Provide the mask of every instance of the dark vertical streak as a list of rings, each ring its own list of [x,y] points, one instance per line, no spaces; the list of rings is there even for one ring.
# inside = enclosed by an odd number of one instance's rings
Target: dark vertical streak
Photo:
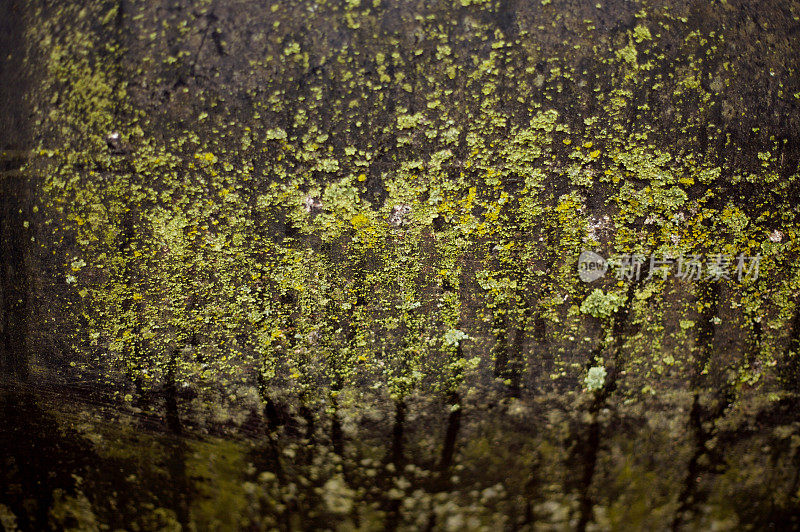
[[[455,451],[457,437],[461,424],[462,410],[460,402],[460,397],[454,393],[448,402],[451,406],[451,410],[449,414],[445,437],[440,458],[439,469],[442,480],[446,479],[452,464]]]
[[[496,311],[493,323],[493,327],[496,341],[495,346],[494,377],[500,377],[505,373],[508,362],[508,339],[506,321],[506,313],[501,311]]]
[[[0,2],[0,377],[5,376],[25,382],[28,377],[27,343],[28,331],[28,274],[26,260],[30,237],[23,225],[29,212],[31,181],[18,170],[24,165],[28,154],[23,150],[29,144],[28,107],[24,97],[27,93],[28,75],[24,67],[24,35],[26,24],[26,2],[11,0]]]
[[[183,436],[183,428],[180,418],[176,384],[177,356],[178,350],[174,347],[169,347],[165,391],[165,402],[167,426],[174,437],[166,441],[170,452],[167,459],[167,466],[173,489],[173,497],[172,506],[180,523],[184,529],[189,529],[191,522],[189,503],[190,484],[186,470],[186,446]]]
[[[28,211],[24,206],[27,202],[26,184],[21,176],[13,174],[7,170],[23,165],[23,159],[10,157],[4,152],[0,161],[3,166],[0,170],[0,261],[0,340],[0,368],[7,375],[20,381],[26,381],[28,376],[27,346],[28,324],[27,320],[28,294],[28,275],[26,263],[27,238],[25,238],[22,213]]]
[[[709,448],[707,444],[716,434],[715,424],[724,414],[733,399],[733,391],[726,386],[718,394],[714,402],[714,406],[710,411],[706,411],[701,404],[699,393],[695,393],[689,417],[689,427],[693,444],[693,451],[687,466],[687,473],[681,491],[678,496],[679,505],[672,523],[672,530],[679,530],[689,519],[695,508],[703,502],[703,496],[698,485],[702,479],[702,475],[708,473],[718,473],[721,460]]]
[[[395,418],[393,428],[393,432],[391,454],[391,460],[397,470],[402,468],[404,461],[403,451],[404,449],[404,436],[406,409],[406,405],[404,399],[398,399],[395,404]]]
[[[404,437],[406,410],[406,404],[404,399],[397,399],[395,403],[395,415],[393,429],[390,459],[396,475],[403,469],[404,461]],[[386,531],[395,530],[398,528],[400,521],[400,511],[401,501],[397,499],[392,499],[388,505],[387,516],[384,525]]]
[[[600,428],[597,415],[603,403],[603,399],[598,395],[594,400],[589,410],[592,418],[587,430],[586,438],[582,445],[583,449],[581,453],[584,462],[579,491],[580,492],[579,503],[579,520],[575,530],[580,532],[584,532],[592,517],[592,511],[594,504],[590,491],[592,483],[596,470],[597,460],[600,443]]]
[[[334,452],[341,457],[344,458],[344,437],[338,409],[339,409],[338,402],[335,396],[331,397],[332,407],[331,432],[331,439]]]
[[[705,303],[701,312],[696,342],[697,359],[696,366],[696,371],[692,379],[692,385],[696,388],[700,387],[703,383],[703,378],[713,352],[713,342],[715,334],[715,326],[713,320],[717,315],[718,311],[718,304],[720,288],[718,282],[701,286],[700,300]]]

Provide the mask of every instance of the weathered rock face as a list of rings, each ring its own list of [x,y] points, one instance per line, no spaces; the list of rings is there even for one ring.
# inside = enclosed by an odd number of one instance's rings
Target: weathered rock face
[[[369,0],[306,2],[168,2],[95,0],[87,2],[4,3],[3,34],[2,147],[15,148],[23,173],[3,178],[2,243],[3,372],[41,383],[40,401],[7,399],[18,428],[1,433],[5,445],[26,432],[53,447],[61,469],[77,472],[39,483],[43,495],[27,494],[28,478],[47,478],[31,447],[9,446],[8,490],[0,499],[0,519],[13,514],[25,528],[76,520],[124,527],[195,526],[314,528],[332,524],[373,528],[677,528],[796,526],[800,427],[796,413],[800,340],[798,253],[800,100],[800,3],[676,3],[471,0],[436,2]],[[203,504],[202,492],[230,483],[234,510],[224,517]],[[582,282],[580,252],[590,250],[599,275]],[[84,419],[62,443],[57,415]],[[231,456],[207,469],[194,461],[216,448]],[[210,445],[182,439],[187,433],[226,436]],[[149,508],[110,515],[98,502],[113,499],[119,508]],[[152,446],[163,464],[142,464],[143,446]],[[126,434],[130,425],[151,429],[140,443]],[[127,474],[110,480],[101,469],[112,462]],[[117,420],[109,432],[97,423],[108,416]],[[162,442],[158,427],[180,437]]]

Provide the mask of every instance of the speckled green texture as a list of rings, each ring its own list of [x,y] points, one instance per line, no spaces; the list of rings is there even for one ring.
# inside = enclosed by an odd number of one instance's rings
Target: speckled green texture
[[[56,342],[67,376],[101,382],[124,407],[146,412],[145,399],[173,389],[188,390],[180,415],[210,426],[237,426],[278,399],[325,416],[392,406],[398,413],[414,400],[442,403],[450,413],[502,402],[513,419],[549,393],[579,403],[596,424],[603,409],[658,400],[683,404],[691,394],[725,390],[736,400],[778,401],[798,392],[798,154],[798,74],[796,29],[800,8],[770,2],[765,19],[744,3],[728,1],[694,5],[496,1],[426,2],[348,1],[255,4],[200,2],[190,9],[161,9],[145,1],[93,2],[47,4],[36,9],[28,33],[31,64],[43,67],[33,96],[38,144],[28,168],[39,185],[31,235],[39,247],[34,259],[52,275],[40,275],[35,344],[44,352]],[[658,275],[637,282],[608,275],[590,286],[578,280],[577,259],[584,248],[610,254],[673,256],[698,254],[761,255],[759,278],[685,281]],[[399,473],[392,480],[410,515],[421,504],[455,527],[499,526],[501,510],[480,513],[506,495],[489,485],[471,502],[448,502],[407,490]],[[352,501],[366,499],[333,468],[319,477],[321,504],[333,515],[352,516]],[[561,500],[540,501],[539,515],[555,524],[588,518],[577,488],[564,487]],[[612,528],[632,519],[645,524],[647,502],[618,500],[590,517]],[[261,504],[275,506],[288,488],[273,477],[258,477],[243,488]],[[459,451],[465,456],[485,454],[492,438],[475,430]],[[639,478],[640,464],[627,463],[613,482]],[[540,446],[542,460],[561,454],[556,437]],[[701,524],[733,522],[727,514],[702,517]],[[571,421],[548,421],[573,433],[581,414]],[[59,502],[82,508],[80,497]],[[33,365],[46,372],[45,356]]]

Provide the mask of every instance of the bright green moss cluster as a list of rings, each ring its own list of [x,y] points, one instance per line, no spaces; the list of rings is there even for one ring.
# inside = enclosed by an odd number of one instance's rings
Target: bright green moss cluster
[[[605,319],[609,318],[615,314],[622,306],[625,302],[623,297],[614,293],[606,293],[599,289],[595,289],[587,297],[580,306],[580,311],[585,314],[592,316],[596,318]]]

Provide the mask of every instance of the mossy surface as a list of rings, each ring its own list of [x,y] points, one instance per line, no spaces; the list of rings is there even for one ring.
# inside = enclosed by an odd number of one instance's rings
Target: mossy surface
[[[798,503],[797,480],[784,472],[798,461],[796,417],[789,413],[800,389],[800,275],[797,270],[800,175],[800,80],[797,57],[800,7],[794,3],[729,1],[701,3],[514,1],[197,2],[166,7],[148,1],[43,2],[29,8],[26,36],[34,144],[25,171],[32,181],[33,203],[23,226],[30,239],[30,374],[67,390],[86,385],[135,420],[156,418],[166,432],[221,435],[226,441],[159,446],[171,479],[187,490],[151,507],[147,527],[314,527],[329,520],[350,527],[515,528],[543,521],[557,527],[694,526],[759,526],[767,512],[787,521]],[[640,279],[610,272],[590,285],[578,278],[578,258],[582,250],[644,258]],[[715,258],[730,257],[728,277],[706,270],[696,280],[650,271],[650,258]],[[133,463],[147,442],[102,443],[92,427],[88,445],[105,460]],[[86,486],[52,496],[54,521],[98,502]],[[736,276],[737,257],[760,256],[758,275]],[[753,480],[768,468],[778,489],[770,494]],[[158,481],[159,466],[142,466],[155,478],[133,482],[138,489]],[[206,497],[231,509],[230,516],[217,515]],[[778,418],[754,430],[755,414]],[[755,510],[725,502],[755,498]],[[19,508],[0,505],[4,520]]]

